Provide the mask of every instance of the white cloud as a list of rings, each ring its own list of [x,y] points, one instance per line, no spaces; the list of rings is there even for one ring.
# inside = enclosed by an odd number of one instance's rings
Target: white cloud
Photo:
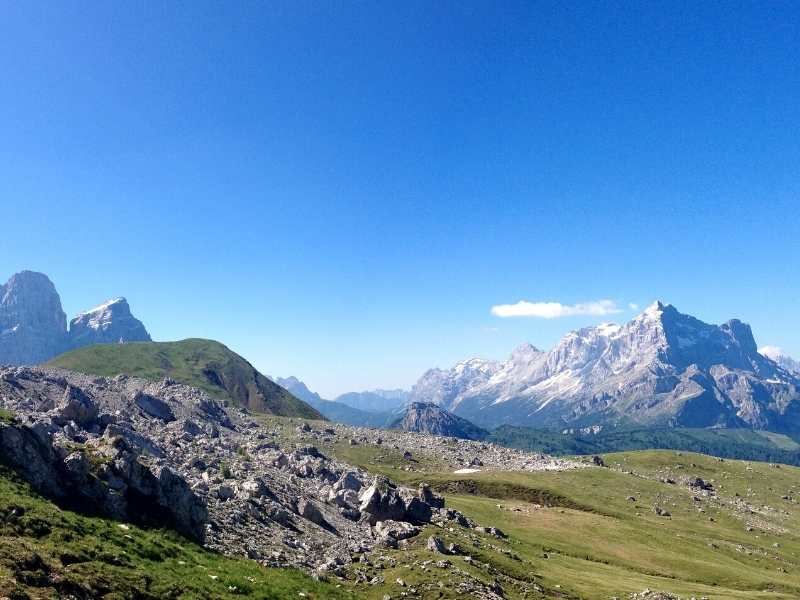
[[[767,345],[762,347],[758,350],[760,354],[772,359],[786,355],[782,348],[775,346]]]
[[[634,311],[639,309],[639,305],[636,303],[629,303],[628,306],[631,310],[635,310]]]
[[[515,304],[496,305],[492,307],[491,313],[496,316],[504,318],[511,317],[532,317],[550,319],[580,315],[601,316],[623,312],[617,306],[615,302],[610,300],[597,301],[567,305],[556,302],[536,302],[520,301]]]

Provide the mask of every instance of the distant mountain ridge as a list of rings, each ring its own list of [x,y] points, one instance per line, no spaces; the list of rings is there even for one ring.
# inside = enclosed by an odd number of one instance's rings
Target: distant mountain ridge
[[[65,351],[93,344],[141,341],[151,341],[150,336],[142,323],[133,316],[125,298],[115,298],[80,314],[71,320],[68,329],[60,298],[54,285],[46,275],[31,271],[23,271],[11,276],[7,283],[0,286],[0,364],[37,364],[48,360]]]
[[[577,427],[599,423],[657,426],[704,427],[723,426],[800,432],[800,381],[797,376],[758,352],[750,327],[736,318],[718,326],[707,324],[662,302],[656,302],[625,325],[605,324],[570,332],[548,353],[526,343],[515,350],[508,361],[466,360],[447,370],[430,369],[413,386],[410,401],[432,402],[485,428],[508,424],[536,427]]]
[[[310,390],[305,383],[294,376],[284,377],[277,377],[272,380],[312,406],[327,418],[333,421],[351,425],[374,427],[386,427],[397,418],[396,412],[390,411],[363,410],[337,400],[325,400],[317,393]],[[353,396],[362,396],[366,394],[371,394],[371,391],[361,393],[353,393]],[[377,390],[376,395],[382,399]]]
[[[407,403],[409,392],[401,389],[389,390],[378,389],[369,391],[357,392],[349,392],[338,396],[333,400],[360,410],[374,412],[389,412],[398,410]]]

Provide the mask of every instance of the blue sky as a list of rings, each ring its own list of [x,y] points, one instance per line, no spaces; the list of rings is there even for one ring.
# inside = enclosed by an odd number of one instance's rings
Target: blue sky
[[[624,321],[635,314],[628,306],[661,298],[706,321],[719,322],[735,316],[752,323],[759,344],[775,344],[800,357],[800,177],[800,60],[800,7],[791,2],[727,3],[384,2],[2,3],[0,14],[0,280],[25,267],[46,272],[54,280],[69,316],[114,295],[125,295],[156,340],[205,337],[222,340],[268,374],[297,375],[326,396],[354,389],[408,386],[429,366],[446,366],[469,355],[502,358],[523,340],[548,349],[569,329],[610,319]],[[498,317],[490,309],[520,301],[571,304],[611,300],[623,311],[610,316]]]

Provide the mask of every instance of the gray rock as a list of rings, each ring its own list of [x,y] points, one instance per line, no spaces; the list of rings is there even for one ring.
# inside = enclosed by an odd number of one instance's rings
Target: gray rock
[[[447,554],[445,546],[443,542],[439,537],[435,536],[430,536],[427,541],[426,547],[430,551],[443,554]]]
[[[227,484],[225,485],[221,485],[217,490],[217,497],[221,500],[226,501],[224,500],[229,500],[235,497],[235,491],[233,487]]]
[[[60,299],[53,284],[44,274],[28,271],[23,271],[12,276],[5,285],[0,285],[0,364],[37,364],[48,360],[66,350],[66,316],[62,309]]]
[[[310,500],[306,498],[301,498],[298,502],[298,514],[304,518],[318,525],[323,526],[327,525],[327,521],[318,507]]]
[[[73,421],[80,425],[89,425],[98,417],[98,409],[94,401],[90,398],[80,389],[71,385],[67,385],[62,398],[56,408],[58,418],[63,422]]]
[[[363,490],[359,496],[360,503],[359,510],[368,516],[369,523],[373,525],[378,521],[391,520],[403,520],[406,512],[406,507],[396,487],[384,476],[376,475],[371,485]]]
[[[133,401],[140,409],[150,416],[166,422],[175,421],[175,415],[167,403],[156,397],[138,390],[134,396]]]

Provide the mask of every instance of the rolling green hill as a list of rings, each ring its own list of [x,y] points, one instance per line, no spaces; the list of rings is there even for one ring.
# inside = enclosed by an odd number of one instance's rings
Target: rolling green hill
[[[169,377],[181,383],[202,389],[214,397],[227,400],[256,412],[306,418],[324,418],[320,413],[257,371],[251,364],[219,342],[194,338],[176,342],[151,342],[93,345],[65,353],[48,362],[47,366],[62,368],[84,373],[110,377],[124,373],[133,376],[156,380]]]

